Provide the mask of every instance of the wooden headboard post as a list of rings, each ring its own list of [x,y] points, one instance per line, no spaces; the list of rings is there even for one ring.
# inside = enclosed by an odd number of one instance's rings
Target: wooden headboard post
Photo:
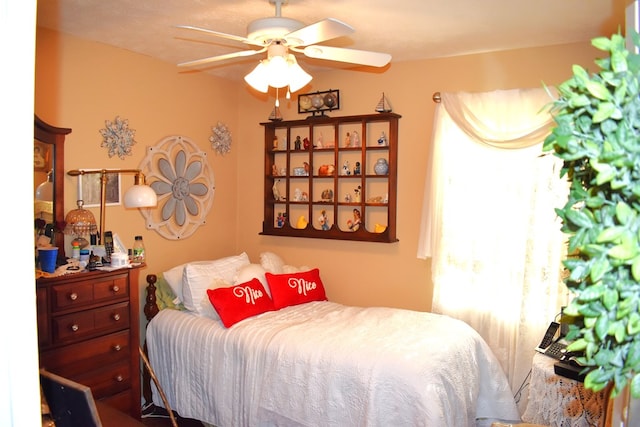
[[[156,289],[155,284],[157,281],[157,276],[154,274],[149,274],[146,278],[148,284],[147,288],[147,292],[146,303],[144,307],[144,312],[147,319],[149,322],[160,311],[157,305],[156,294]]]
[[[154,274],[150,274],[145,277],[148,284],[146,292],[147,292],[146,301],[144,308],[144,313],[147,321],[150,321],[159,311],[157,304],[155,283],[157,282],[157,276]],[[144,407],[147,408],[152,404],[151,377],[147,369],[143,369],[142,382],[142,389],[145,402]],[[144,349],[144,353],[148,356],[146,341],[145,338]]]

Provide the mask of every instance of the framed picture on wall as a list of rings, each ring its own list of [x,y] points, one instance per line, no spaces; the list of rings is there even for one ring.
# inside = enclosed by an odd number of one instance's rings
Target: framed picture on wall
[[[86,174],[78,176],[78,185],[80,190],[79,199],[82,199],[84,203],[84,207],[100,207],[101,191],[101,176],[100,172],[95,174]],[[122,204],[120,194],[121,192],[120,173],[107,173],[106,194],[106,206]]]
[[[34,170],[37,171],[47,172],[52,168],[51,161],[51,156],[52,154],[51,149],[53,145],[40,142],[41,141],[34,140]]]

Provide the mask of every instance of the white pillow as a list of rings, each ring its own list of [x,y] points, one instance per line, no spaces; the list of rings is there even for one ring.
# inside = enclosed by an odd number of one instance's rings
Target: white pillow
[[[185,266],[183,270],[182,288],[183,297],[182,301],[186,309],[193,312],[201,314],[203,298],[206,296],[206,291],[211,285],[214,278],[222,279],[228,283],[232,283],[239,269],[243,266],[250,264],[249,256],[243,252],[242,254],[223,258],[217,260],[204,263],[190,263]]]
[[[217,312],[213,306],[205,290],[205,294],[201,303],[201,310],[200,314],[205,317],[215,320],[219,320],[220,318]],[[220,278],[214,278],[211,284],[207,289],[214,289],[228,287],[232,286],[231,284]]]
[[[171,288],[174,294],[176,295],[177,303],[183,302],[183,291],[182,280],[185,263],[178,266],[174,267],[167,271],[163,272],[163,275],[167,283]],[[176,301],[173,302],[176,303]]]
[[[282,270],[284,265],[284,261],[277,254],[270,252],[264,252],[260,254],[261,266],[268,272],[275,274],[282,274],[283,272]]]
[[[307,266],[296,267],[294,266],[288,265],[284,265],[282,268],[282,273],[285,274],[289,274],[302,272],[311,270],[311,268]]]
[[[265,276],[266,270],[262,265],[258,264],[250,264],[240,268],[234,280],[234,286],[240,284],[248,282],[256,277],[264,287],[269,297],[271,298],[270,290]]]

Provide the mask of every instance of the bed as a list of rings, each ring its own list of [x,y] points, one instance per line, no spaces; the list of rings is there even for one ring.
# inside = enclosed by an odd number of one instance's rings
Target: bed
[[[200,264],[184,264],[161,274],[148,276],[149,288],[145,312],[151,319],[146,330],[146,344],[150,363],[172,409],[182,416],[220,427],[251,426],[475,426],[477,419],[520,419],[515,403],[501,367],[481,337],[465,323],[445,316],[396,308],[344,306],[327,299],[318,269],[288,267],[274,253],[262,253],[260,264],[252,264],[245,253],[212,261],[214,268]],[[152,398],[155,405],[162,406],[162,398],[152,383]],[[234,300],[252,301],[250,309],[238,308]]]

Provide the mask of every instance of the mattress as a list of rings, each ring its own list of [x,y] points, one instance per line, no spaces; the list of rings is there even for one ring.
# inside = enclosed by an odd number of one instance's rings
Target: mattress
[[[183,417],[194,418],[219,427],[252,426],[428,426],[449,427],[474,426],[476,418],[518,419],[519,415],[505,376],[488,346],[474,330],[463,322],[441,315],[400,309],[352,307],[324,301],[297,305],[246,319],[227,329],[220,321],[177,310],[162,310],[148,325],[146,336],[150,361],[171,407]],[[157,390],[153,387],[154,404],[163,405]]]

